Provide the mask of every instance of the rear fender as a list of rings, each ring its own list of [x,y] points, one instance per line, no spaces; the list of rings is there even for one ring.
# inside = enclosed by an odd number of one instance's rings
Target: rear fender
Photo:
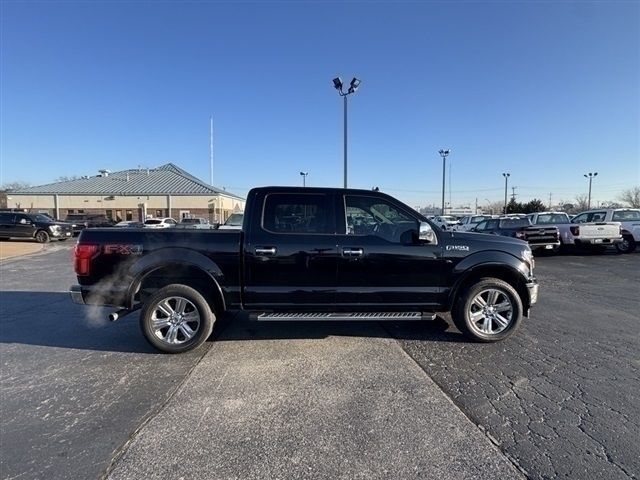
[[[225,298],[221,287],[224,283],[224,276],[221,270],[216,263],[204,255],[196,251],[184,248],[165,248],[153,252],[143,257],[130,267],[129,273],[134,279],[130,285],[127,297],[129,303],[128,308],[133,307],[134,298],[145,278],[157,270],[175,265],[177,268],[186,266],[196,268],[204,272],[210,278],[217,293],[219,294],[223,309],[226,309]]]

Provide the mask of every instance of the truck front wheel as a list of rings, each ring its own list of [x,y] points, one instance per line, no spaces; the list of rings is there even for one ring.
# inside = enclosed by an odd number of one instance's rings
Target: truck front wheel
[[[142,308],[140,316],[140,324],[144,335],[151,345],[160,350],[167,353],[182,353],[193,349],[204,343],[211,334],[216,317],[203,297],[198,291],[185,285],[173,284],[160,289],[147,299]]]
[[[505,339],[514,333],[521,323],[523,309],[521,300],[515,289],[505,281],[494,278],[484,278],[464,289],[457,299],[451,314],[456,327],[467,337],[477,342],[494,342]]]

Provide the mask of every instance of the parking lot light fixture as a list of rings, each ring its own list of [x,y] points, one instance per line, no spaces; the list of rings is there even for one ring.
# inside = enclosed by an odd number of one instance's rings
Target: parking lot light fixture
[[[445,182],[446,162],[446,158],[450,153],[450,149],[440,149],[438,152],[443,160],[443,166],[442,189],[442,198],[441,211],[441,215],[445,215]]]
[[[347,96],[356,92],[362,81],[355,77],[351,81],[347,92],[343,92],[343,83],[340,77],[333,78],[333,85],[343,99],[344,118],[343,121],[343,153],[344,161],[343,184],[344,188],[347,189],[347,132],[348,128],[347,113]]]
[[[589,211],[591,202],[592,182],[593,178],[599,174],[596,172],[589,172],[588,174],[584,174],[583,176],[589,179],[588,203],[587,208]]]
[[[300,175],[302,176],[303,180],[303,187],[306,187],[306,177],[308,176],[308,172],[306,172],[300,171]]]
[[[503,171],[502,175],[504,176],[505,180],[504,202],[504,212],[502,213],[506,214],[507,212],[507,200],[508,180],[509,176],[510,178],[510,173],[504,173]]]

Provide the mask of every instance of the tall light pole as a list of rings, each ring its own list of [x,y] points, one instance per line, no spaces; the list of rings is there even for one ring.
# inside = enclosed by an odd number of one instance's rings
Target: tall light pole
[[[303,187],[306,187],[306,177],[307,177],[309,173],[307,172],[300,171],[300,174],[303,178]]]
[[[502,175],[504,176],[505,180],[505,184],[504,203],[504,212],[502,213],[506,214],[507,212],[507,200],[508,180],[509,176],[510,178],[510,173],[504,173],[503,171]]]
[[[443,160],[443,166],[442,189],[442,198],[441,215],[445,215],[445,182],[446,162],[446,158],[450,153],[450,149],[442,149],[437,152],[439,153]]]
[[[589,174],[584,174],[583,176],[589,179],[589,187],[588,200],[588,204],[587,208],[589,211],[590,207],[591,200],[592,182],[593,178],[599,174],[596,172],[592,173],[592,172],[587,173]]]
[[[358,88],[361,82],[360,80],[355,77],[351,80],[350,85],[346,93],[343,90],[343,84],[340,77],[335,77],[333,81],[334,88],[338,91],[340,96],[343,97],[344,112],[343,129],[344,166],[344,188],[347,189],[347,132],[348,128],[347,115],[347,96],[354,93]]]

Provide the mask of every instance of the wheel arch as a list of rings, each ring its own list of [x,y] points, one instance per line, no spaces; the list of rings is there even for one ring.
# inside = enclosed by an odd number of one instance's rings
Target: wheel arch
[[[462,272],[449,293],[448,302],[448,308],[452,309],[460,293],[467,287],[475,283],[482,278],[496,278],[504,281],[511,285],[517,292],[521,300],[523,307],[523,314],[527,317],[530,306],[530,302],[529,293],[526,285],[527,279],[521,270],[515,266],[511,264],[496,262],[486,262],[471,267]]]
[[[195,251],[180,248],[158,250],[144,257],[132,267],[131,272],[133,279],[128,290],[127,297],[129,309],[133,306],[136,300],[141,300],[152,291],[171,284],[181,284],[189,286],[200,292],[207,301],[214,312],[221,313],[226,310],[226,302],[222,287],[224,276],[219,267],[209,258]]]

